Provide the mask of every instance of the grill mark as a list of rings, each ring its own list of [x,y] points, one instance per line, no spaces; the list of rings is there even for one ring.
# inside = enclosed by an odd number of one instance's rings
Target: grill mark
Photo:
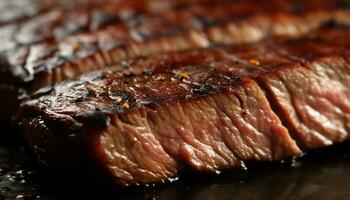
[[[139,56],[139,54],[137,53],[131,53],[133,54],[129,54],[129,57]],[[100,64],[97,63],[96,65],[97,67],[101,67],[105,65],[106,65],[106,63]],[[123,58],[116,58],[115,60],[114,58],[114,63],[115,63],[121,60]],[[73,58],[75,59],[69,59],[65,61],[71,62],[73,60],[77,59],[77,58]],[[97,52],[99,51],[93,51],[95,52],[90,55],[94,55]],[[114,54],[112,53],[113,51],[113,50],[108,53],[106,54]],[[84,60],[88,60],[92,58],[90,57],[89,57]],[[191,47],[188,47],[185,49],[189,48],[193,48],[193,46],[189,46]],[[120,50],[118,49],[120,48],[116,49],[114,50],[116,51]],[[174,50],[178,50],[180,49],[176,49]],[[109,66],[111,64],[110,62]],[[168,51],[170,50],[165,50]],[[79,59],[81,58],[78,58],[78,60]],[[87,68],[86,70],[88,71]]]

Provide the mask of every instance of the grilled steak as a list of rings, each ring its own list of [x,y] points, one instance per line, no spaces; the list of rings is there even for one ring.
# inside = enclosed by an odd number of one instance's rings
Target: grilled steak
[[[8,119],[18,104],[17,97],[45,86],[54,84],[63,80],[73,78],[82,73],[102,68],[119,62],[123,59],[159,53],[211,46],[218,44],[232,44],[252,42],[274,35],[299,35],[315,28],[325,21],[332,19],[346,22],[350,13],[345,6],[337,1],[308,1],[303,3],[296,1],[227,1],[223,0],[220,4],[216,2],[198,0],[198,4],[175,3],[159,8],[154,6],[158,1],[146,5],[139,3],[130,2],[121,6],[117,3],[112,3],[92,9],[102,11],[98,16],[114,16],[120,20],[108,21],[101,26],[93,25],[99,23],[87,19],[91,17],[93,12],[87,8],[72,12],[48,13],[52,18],[45,16],[37,16],[44,19],[44,26],[36,19],[30,20],[24,24],[29,24],[30,30],[36,30],[32,33],[25,31],[21,34],[25,39],[23,43],[28,44],[5,52],[2,61],[0,92],[1,105],[0,110],[3,114],[3,118]],[[125,7],[130,8],[129,14],[125,14]],[[48,31],[47,27],[57,31]],[[74,18],[83,20],[69,20]],[[21,24],[21,29],[26,26]],[[221,10],[226,10],[225,14]],[[37,30],[41,34],[36,34]],[[87,30],[92,27],[98,27]],[[73,27],[72,31],[69,27]]]
[[[277,160],[299,155],[302,151],[310,148],[323,147],[347,140],[349,136],[350,114],[350,87],[349,38],[350,28],[331,22],[325,27],[299,38],[280,38],[247,45],[213,47],[206,49],[164,54],[126,61],[107,69],[84,75],[77,79],[41,89],[23,104],[17,118],[25,136],[41,160],[50,163],[62,163],[94,170],[94,173],[110,181],[125,185],[143,183],[155,183],[177,175],[184,167],[203,172],[211,172],[240,166],[247,160]]]

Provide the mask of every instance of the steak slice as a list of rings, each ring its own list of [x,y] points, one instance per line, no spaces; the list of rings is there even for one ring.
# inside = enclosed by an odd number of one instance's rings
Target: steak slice
[[[119,65],[104,72],[84,76],[79,80],[62,84],[54,88],[55,95],[44,96],[30,102],[23,107],[28,116],[23,116],[22,125],[30,129],[25,135],[40,155],[42,160],[48,161],[52,158],[66,161],[72,165],[74,159],[88,166],[99,165],[99,169],[112,174],[115,178],[110,179],[111,175],[104,177],[123,185],[156,182],[175,176],[182,167],[190,167],[199,171],[215,171],[242,165],[242,160],[276,160],[300,154],[299,149],[270,107],[268,102],[259,86],[250,78],[239,79],[235,74],[209,66],[218,65],[238,71],[243,67],[227,59],[221,52],[211,51],[192,52],[181,55],[169,55],[164,58],[146,60],[136,63],[124,77]],[[64,151],[75,152],[78,145],[81,153],[69,159],[59,150],[63,141],[68,148]],[[162,63],[157,67],[154,63]],[[43,106],[47,110],[42,112]]]
[[[289,68],[279,71],[273,74],[266,75],[259,80],[283,121],[288,128],[294,135],[300,146],[304,148],[314,148],[327,146],[348,139],[349,135],[350,126],[349,122],[350,118],[349,112],[350,104],[349,100],[350,96],[349,58],[348,50],[350,46],[348,38],[349,31],[347,27],[342,27],[347,30],[339,31],[328,31],[324,30],[321,37],[313,36],[312,38],[296,40],[290,42],[286,41],[280,53],[290,59],[300,63],[304,67],[299,69]]]
[[[0,73],[0,82],[1,94],[6,98],[2,98],[0,110],[3,114],[3,118],[8,120],[18,105],[17,97],[34,91],[44,86],[51,85],[64,80],[73,78],[83,73],[106,67],[119,62],[123,59],[175,51],[212,46],[219,44],[235,44],[252,42],[275,35],[299,35],[316,28],[326,21],[331,19],[347,22],[349,11],[338,3],[333,1],[324,1],[320,2],[310,1],[303,3],[296,1],[251,1],[238,2],[224,1],[220,4],[213,2],[205,1],[194,4],[179,3],[169,7],[163,6],[163,12],[155,13],[157,9],[153,8],[149,11],[141,6],[140,11],[135,10],[136,14],[114,25],[105,27],[95,31],[81,33],[48,42],[43,42],[33,45],[28,45],[8,52],[8,59],[3,59],[2,69]],[[108,10],[115,11],[114,7],[103,6]],[[130,7],[139,5],[130,3]],[[221,13],[225,9],[229,13]],[[122,15],[116,11],[115,15]],[[62,22],[66,21],[60,18]]]
[[[17,118],[23,132],[41,161],[45,162],[93,169],[93,174],[110,181],[125,185],[143,183],[155,183],[177,175],[184,167],[203,172],[210,172],[240,166],[247,160],[278,160],[298,155],[305,149],[325,146],[347,140],[350,121],[349,88],[350,75],[349,54],[349,28],[329,23],[328,26],[299,38],[281,38],[248,45],[216,47],[206,49],[164,54],[147,58],[131,60],[107,69],[84,75],[77,79],[41,89],[23,104]]]

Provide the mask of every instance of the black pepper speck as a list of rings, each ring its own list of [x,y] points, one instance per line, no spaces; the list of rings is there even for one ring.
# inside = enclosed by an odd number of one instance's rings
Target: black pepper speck
[[[213,90],[214,90],[214,87],[212,85],[208,84],[203,84],[203,85],[195,87],[195,89],[194,87],[192,91],[195,95],[199,96],[202,96],[208,94]]]

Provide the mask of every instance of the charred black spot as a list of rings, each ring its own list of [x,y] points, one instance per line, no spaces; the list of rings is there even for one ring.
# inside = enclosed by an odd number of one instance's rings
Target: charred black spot
[[[85,95],[87,97],[94,97],[98,96],[96,91],[95,90],[88,87],[86,89],[87,91]]]
[[[106,78],[107,78],[108,74],[109,73],[102,73],[95,76],[95,77],[91,79],[92,81],[93,82],[102,80]]]
[[[111,24],[116,23],[120,21],[120,19],[118,15],[115,15],[104,12],[100,10],[96,10],[92,13],[91,17],[90,28],[90,30],[94,31],[99,29],[100,28]]]
[[[298,15],[304,13],[305,9],[304,5],[299,2],[295,2],[291,4],[291,10],[293,13]]]
[[[150,107],[161,104],[165,102],[166,102],[166,100],[160,97],[148,94],[145,95],[145,101],[144,99],[145,103],[144,104],[149,107]]]
[[[317,43],[324,42],[324,38],[323,38],[319,36],[314,36],[316,37],[308,38],[301,38],[295,39],[295,38],[283,40],[282,45],[301,45],[307,43],[313,42]]]
[[[125,74],[124,77],[127,78],[132,78],[138,76],[134,73],[128,73],[130,74]]]
[[[336,4],[340,7],[343,8],[350,8],[350,1],[348,0],[335,0]]]
[[[107,128],[110,123],[110,118],[107,114],[102,112],[99,108],[96,108],[95,110],[84,114],[83,116],[77,116],[78,121],[81,121],[89,127],[94,128],[100,129]]]
[[[226,76],[225,78],[229,80],[231,82],[239,82],[240,81],[240,77],[232,76]]]
[[[161,35],[160,33],[160,36],[166,36],[176,34],[181,33],[185,31],[187,31],[183,28],[178,26],[177,26],[170,28],[170,29],[165,32],[164,31]]]
[[[34,100],[27,101],[23,103],[20,105],[21,109],[21,113],[23,116],[24,117],[32,116],[36,116],[44,111],[44,107],[39,105],[39,101],[38,99],[34,99]]]
[[[217,72],[219,70],[217,68],[213,67],[209,67],[209,72]]]
[[[79,97],[75,99],[71,102],[74,103],[78,103],[85,102],[87,100],[86,97]]]
[[[124,84],[129,84],[133,82],[135,82],[136,78],[137,80],[137,75],[134,73],[128,73],[130,74],[125,74],[124,77]]]
[[[53,92],[54,91],[56,90],[51,86],[46,86],[48,87],[44,87],[40,89],[32,95],[30,96],[33,98],[37,98],[41,96],[47,95]]]
[[[128,68],[132,66],[133,62],[132,60],[123,60],[125,61],[121,61],[121,63],[120,63],[123,67]]]
[[[154,74],[153,73],[152,71],[146,71],[148,70],[144,71],[143,72],[142,74],[146,76],[150,76]]]
[[[133,103],[137,101],[136,100],[134,96],[128,93],[123,93],[122,96],[123,100],[129,102],[129,103]]]
[[[113,100],[119,100],[120,98],[120,101],[115,103],[119,104],[118,105],[123,103],[124,102],[132,103],[136,102],[136,100],[134,96],[128,93],[124,92],[117,91],[113,91],[113,89],[109,89],[108,92],[108,97]]]
[[[324,28],[333,28],[346,29],[350,29],[350,26],[343,23],[341,23],[333,19],[332,19],[322,24],[323,29]]]
[[[324,38],[320,37],[321,36],[317,36],[310,39],[312,40],[312,41],[316,43],[319,43],[324,42]]]
[[[200,23],[201,27],[207,27],[212,26],[216,24],[216,20],[213,19],[209,17],[201,16],[203,17],[197,17],[197,21]]]
[[[204,84],[200,86],[198,86],[192,89],[192,92],[195,94],[193,95],[201,96],[209,94],[210,92],[214,90],[214,86],[213,86],[210,84]]]

